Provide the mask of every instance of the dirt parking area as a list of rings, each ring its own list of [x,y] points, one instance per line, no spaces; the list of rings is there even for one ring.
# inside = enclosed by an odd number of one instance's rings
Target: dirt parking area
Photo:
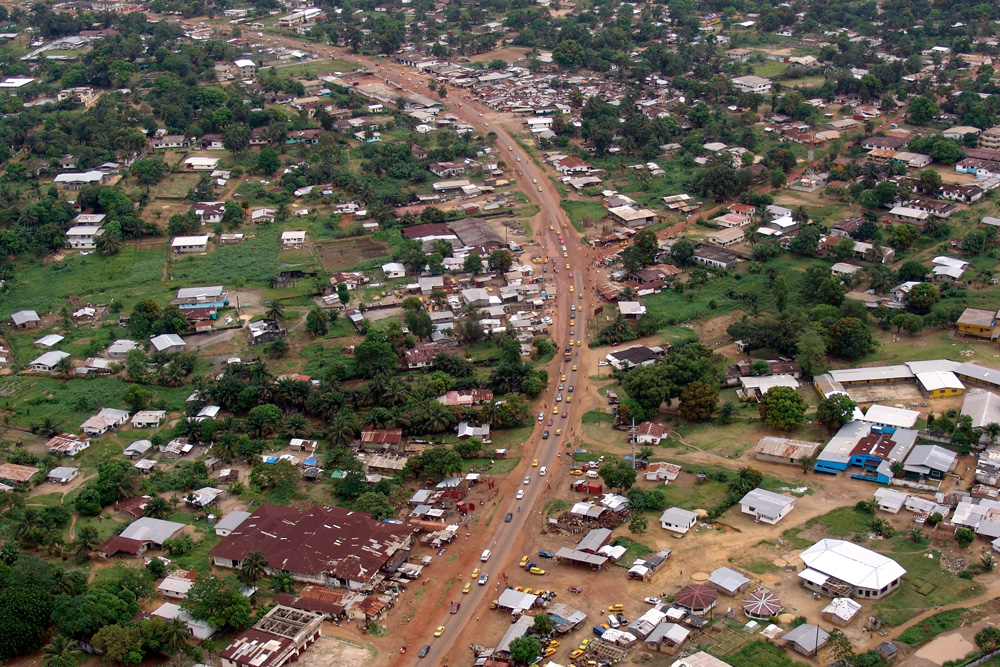
[[[860,387],[847,387],[847,391],[852,399],[861,406],[873,403],[899,404],[907,408],[916,409],[929,402],[914,384],[896,384],[894,385],[887,385]]]

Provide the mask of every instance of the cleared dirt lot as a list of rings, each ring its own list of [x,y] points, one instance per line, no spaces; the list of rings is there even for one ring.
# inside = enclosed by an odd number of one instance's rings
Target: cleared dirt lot
[[[388,252],[388,245],[366,237],[360,237],[329,241],[322,241],[314,243],[314,248],[322,263],[324,269],[331,271],[343,270],[356,265],[361,262],[386,256]]]
[[[336,665],[340,667],[363,667],[371,664],[375,656],[375,652],[364,647],[325,636],[318,640],[305,652],[298,658],[298,663],[304,667],[327,667],[331,665]],[[327,623],[323,629],[324,634],[328,633],[334,627]]]

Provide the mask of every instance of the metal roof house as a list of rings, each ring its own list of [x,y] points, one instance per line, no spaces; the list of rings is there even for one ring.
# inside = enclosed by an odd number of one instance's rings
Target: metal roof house
[[[765,490],[760,488],[755,488],[744,496],[740,501],[742,513],[753,516],[756,522],[762,522],[774,525],[790,512],[794,508],[795,498]]]
[[[120,534],[122,538],[152,543],[158,547],[162,547],[163,542],[173,537],[184,528],[186,524],[147,517],[142,517],[131,524]]]
[[[878,600],[898,588],[906,571],[894,560],[853,543],[835,539],[823,539],[799,554],[807,568],[798,574],[807,589],[832,597],[857,597]]]
[[[721,592],[733,597],[748,589],[752,581],[740,572],[727,567],[722,567],[713,571],[706,583],[710,586]]]
[[[970,416],[972,420],[972,429],[984,429],[989,423],[1000,423],[1000,396],[984,389],[975,389],[965,394],[960,414]]]
[[[814,469],[816,473],[837,474],[853,467],[861,468],[861,472],[851,472],[853,478],[886,483],[892,478],[891,463],[897,461],[902,463],[908,455],[919,433],[915,430],[899,428],[888,428],[861,421],[852,421],[842,427],[832,438],[819,455]]]
[[[956,467],[957,459],[957,453],[936,445],[915,445],[904,463],[904,472],[906,477],[941,479]]]
[[[803,624],[791,630],[782,637],[782,640],[786,646],[805,656],[810,657],[814,656],[827,642],[829,638],[829,634],[818,626],[807,624]]]
[[[670,507],[663,512],[659,518],[659,521],[663,529],[682,534],[687,533],[697,522],[699,516],[695,512],[677,507]]]

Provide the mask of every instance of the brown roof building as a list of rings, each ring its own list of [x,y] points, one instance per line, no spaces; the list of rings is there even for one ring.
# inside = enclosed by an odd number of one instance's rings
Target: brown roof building
[[[35,474],[39,472],[38,468],[8,463],[0,464],[0,479],[18,483],[28,482]]]
[[[143,517],[145,508],[151,500],[151,496],[146,495],[131,498],[117,503],[115,508],[119,511],[136,519]]]
[[[369,514],[349,511],[339,507],[315,506],[304,510],[268,504],[264,504],[210,552],[214,565],[221,567],[238,568],[245,557],[254,551],[260,551],[268,563],[268,572],[288,571],[295,580],[360,590],[373,589],[386,573],[392,573],[408,557],[412,543],[411,529],[406,526],[375,521]]]

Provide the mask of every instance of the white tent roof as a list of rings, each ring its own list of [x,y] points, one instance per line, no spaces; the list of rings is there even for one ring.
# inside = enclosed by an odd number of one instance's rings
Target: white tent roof
[[[834,539],[823,539],[801,553],[800,557],[809,569],[828,576],[836,578],[856,587],[878,590],[891,583],[906,574],[906,570],[892,559],[847,541]],[[805,576],[805,571],[799,575]]]

